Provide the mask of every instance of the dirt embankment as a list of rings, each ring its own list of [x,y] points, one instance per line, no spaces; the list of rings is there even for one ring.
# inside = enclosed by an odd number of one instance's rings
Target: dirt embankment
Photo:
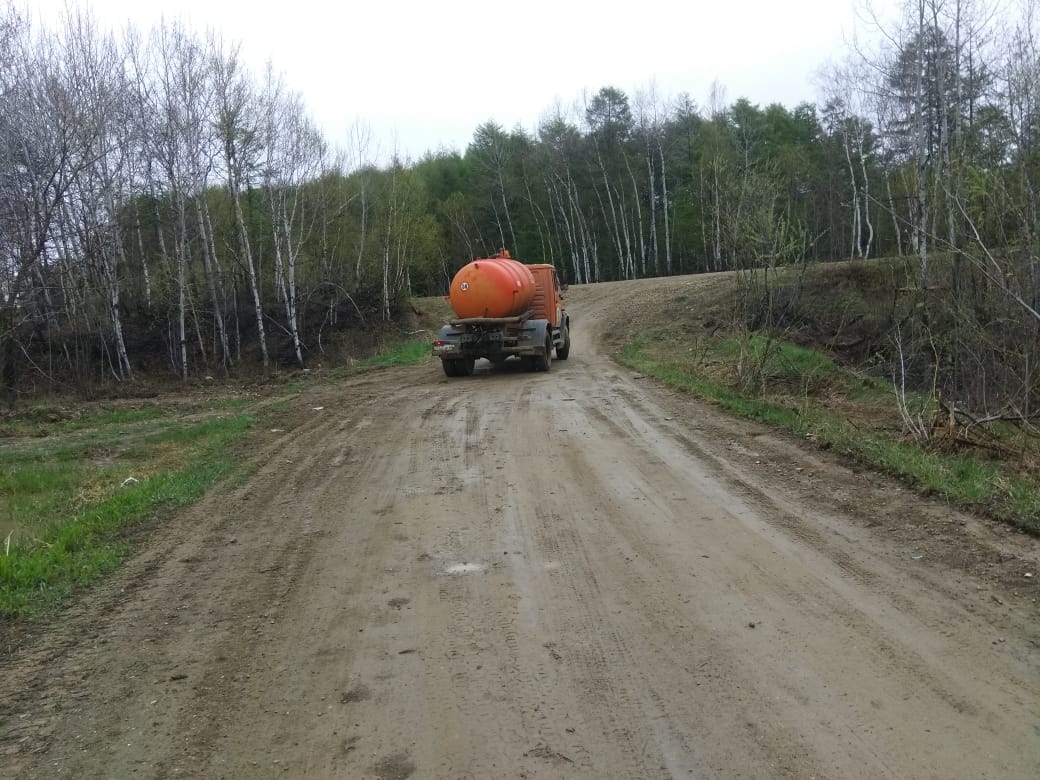
[[[573,289],[574,349],[547,374],[505,372],[447,381],[436,364],[379,373],[294,396],[283,420],[256,432],[257,474],[164,525],[124,570],[86,596],[62,623],[39,630],[6,664],[0,707],[0,760],[6,777],[775,777],[1034,777],[1040,774],[1040,659],[1037,543],[915,497],[898,485],[659,388],[613,364],[600,333],[657,284],[708,284],[687,279]]]

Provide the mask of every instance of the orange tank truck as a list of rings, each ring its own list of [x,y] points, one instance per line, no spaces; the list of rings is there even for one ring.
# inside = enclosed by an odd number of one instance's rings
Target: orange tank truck
[[[448,298],[456,316],[442,328],[433,345],[433,354],[441,359],[445,374],[450,377],[472,375],[477,360],[483,358],[498,366],[511,357],[519,358],[528,370],[549,370],[553,359],[567,360],[570,349],[570,321],[563,305],[563,289],[554,267],[548,264],[526,265],[512,259],[504,249],[495,257],[476,259],[462,267],[453,277]]]
[[[455,274],[450,287],[449,300],[456,315],[461,318],[478,318],[483,317],[498,318],[514,316],[522,313],[529,308],[535,293],[535,278],[525,265],[509,258],[499,257],[478,259],[464,266]]]

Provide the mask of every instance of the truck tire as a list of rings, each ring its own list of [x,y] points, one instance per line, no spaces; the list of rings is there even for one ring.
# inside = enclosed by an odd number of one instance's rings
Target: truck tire
[[[564,332],[564,343],[556,348],[556,358],[560,360],[566,360],[568,359],[571,343],[570,341],[569,328],[565,327]]]
[[[473,373],[475,360],[472,358],[464,358],[462,359],[448,359],[442,360],[443,367],[445,375],[449,377],[456,377],[471,376]]]
[[[538,355],[535,356],[535,362],[536,370],[545,371],[549,371],[551,367],[553,350],[551,338],[547,336],[543,351]]]

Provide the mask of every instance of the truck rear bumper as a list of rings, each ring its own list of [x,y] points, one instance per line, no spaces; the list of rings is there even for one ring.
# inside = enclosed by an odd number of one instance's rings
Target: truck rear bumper
[[[493,360],[504,359],[510,356],[540,355],[544,349],[543,345],[527,344],[497,349],[489,349],[477,346],[454,343],[444,343],[442,344],[434,344],[432,348],[432,355],[443,359],[486,358]]]
[[[511,317],[507,327],[500,321],[491,322],[483,319],[479,324],[472,320],[461,326],[456,323],[442,327],[439,338],[432,343],[432,355],[445,360],[461,360],[486,358],[496,362],[512,356],[536,356],[544,353],[547,335],[550,331],[545,320],[526,320]]]
[[[458,357],[462,356],[461,344],[450,342],[435,343],[432,348],[432,354],[436,357]]]

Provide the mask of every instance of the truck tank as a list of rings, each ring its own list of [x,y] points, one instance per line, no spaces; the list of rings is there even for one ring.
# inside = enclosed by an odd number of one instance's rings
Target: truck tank
[[[534,276],[524,264],[504,256],[489,258],[479,258],[462,267],[455,275],[450,286],[449,300],[454,311],[461,318],[500,318],[517,316],[530,308],[536,289]]]

